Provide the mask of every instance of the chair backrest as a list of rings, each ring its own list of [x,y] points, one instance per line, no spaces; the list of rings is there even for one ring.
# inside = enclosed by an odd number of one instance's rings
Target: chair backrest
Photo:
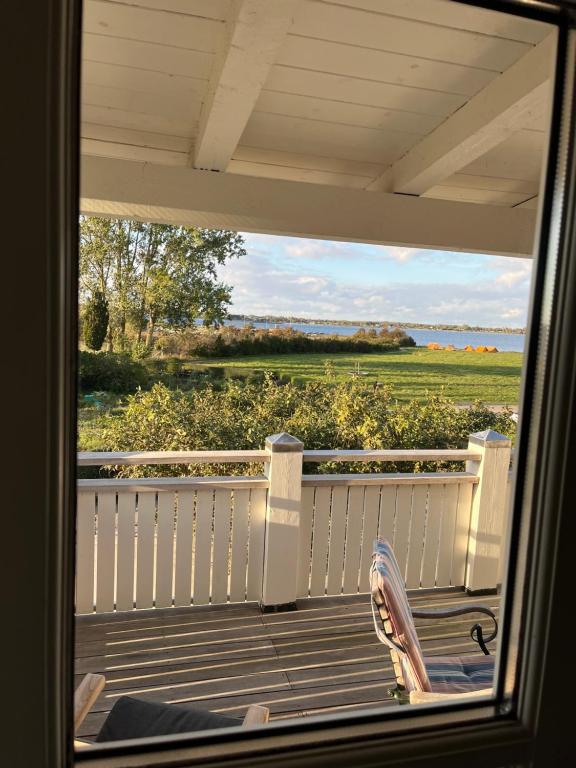
[[[387,644],[390,649],[398,683],[409,691],[432,691],[406,592],[405,584],[391,545],[384,539],[376,539],[374,543],[373,562],[371,573],[371,582],[372,598],[382,623],[383,632],[378,632],[380,639]]]

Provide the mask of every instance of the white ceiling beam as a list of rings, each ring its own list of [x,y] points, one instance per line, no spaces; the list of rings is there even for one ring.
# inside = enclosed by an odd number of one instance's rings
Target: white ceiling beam
[[[332,240],[396,245],[432,249],[520,256],[530,256],[532,252],[536,211],[381,193],[300,182],[207,172],[186,167],[175,167],[85,155],[81,168],[81,211],[88,215],[121,217],[166,223]]]
[[[225,170],[236,148],[271,68],[275,61],[293,20],[294,13],[301,0],[232,0],[229,19],[223,46],[216,56],[207,93],[201,111],[198,134],[191,155],[192,164],[195,168],[220,171]]]
[[[493,81],[377,178],[367,186],[368,190],[420,195],[446,179],[545,113],[548,108],[556,34],[552,33]]]

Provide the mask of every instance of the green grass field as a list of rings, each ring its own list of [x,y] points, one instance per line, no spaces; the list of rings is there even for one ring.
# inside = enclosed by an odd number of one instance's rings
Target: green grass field
[[[231,373],[234,368],[244,373],[267,370],[292,377],[302,382],[324,377],[325,361],[331,361],[337,380],[350,379],[349,372],[354,371],[358,362],[361,372],[367,374],[361,378],[368,382],[381,382],[392,387],[397,400],[423,399],[427,393],[438,393],[443,390],[444,394],[458,403],[467,403],[479,399],[487,403],[514,405],[518,404],[522,354],[514,352],[482,353],[432,351],[421,347],[380,354],[356,354],[251,356],[207,361],[194,360],[194,367],[223,366]]]

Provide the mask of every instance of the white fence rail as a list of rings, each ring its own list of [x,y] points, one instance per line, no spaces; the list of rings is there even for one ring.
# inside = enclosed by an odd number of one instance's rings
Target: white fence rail
[[[441,473],[434,475],[388,476],[309,476],[304,478],[301,506],[298,581],[298,597],[368,592],[373,540],[378,536],[388,539],[392,544],[408,588],[425,588],[463,585],[470,525],[472,491],[477,478],[461,473]]]
[[[178,606],[259,600],[261,595],[267,483],[264,478],[225,478],[169,479],[130,481],[80,481],[78,492],[77,533],[77,577],[76,604],[78,613],[124,611],[139,608]]]
[[[266,475],[253,477],[202,477],[84,480],[78,481],[76,608],[78,613],[122,611],[144,608],[258,601],[265,607],[287,606],[301,597],[367,592],[373,540],[378,535],[390,539],[409,588],[465,586],[474,591],[494,588],[502,571],[501,553],[508,494],[509,441],[492,432],[471,436],[468,449],[443,451],[303,451],[302,443],[287,435],[272,436],[262,451],[79,454],[79,465],[263,463]],[[447,461],[467,461],[465,472],[302,475],[302,462]]]

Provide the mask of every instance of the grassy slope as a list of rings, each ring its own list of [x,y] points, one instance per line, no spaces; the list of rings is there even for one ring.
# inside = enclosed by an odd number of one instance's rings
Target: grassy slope
[[[518,404],[522,353],[502,352],[493,354],[481,353],[432,351],[415,347],[397,352],[378,354],[357,354],[252,356],[206,361],[195,360],[193,365],[224,365],[227,369],[258,370],[268,370],[294,377],[303,382],[324,376],[324,365],[327,360],[332,362],[336,378],[340,380],[350,379],[348,373],[360,362],[360,370],[368,374],[362,378],[368,382],[379,381],[393,387],[394,394],[400,400],[425,397],[426,392],[437,393],[443,388],[444,394],[456,402],[469,402],[479,399],[485,402],[513,405]]]

